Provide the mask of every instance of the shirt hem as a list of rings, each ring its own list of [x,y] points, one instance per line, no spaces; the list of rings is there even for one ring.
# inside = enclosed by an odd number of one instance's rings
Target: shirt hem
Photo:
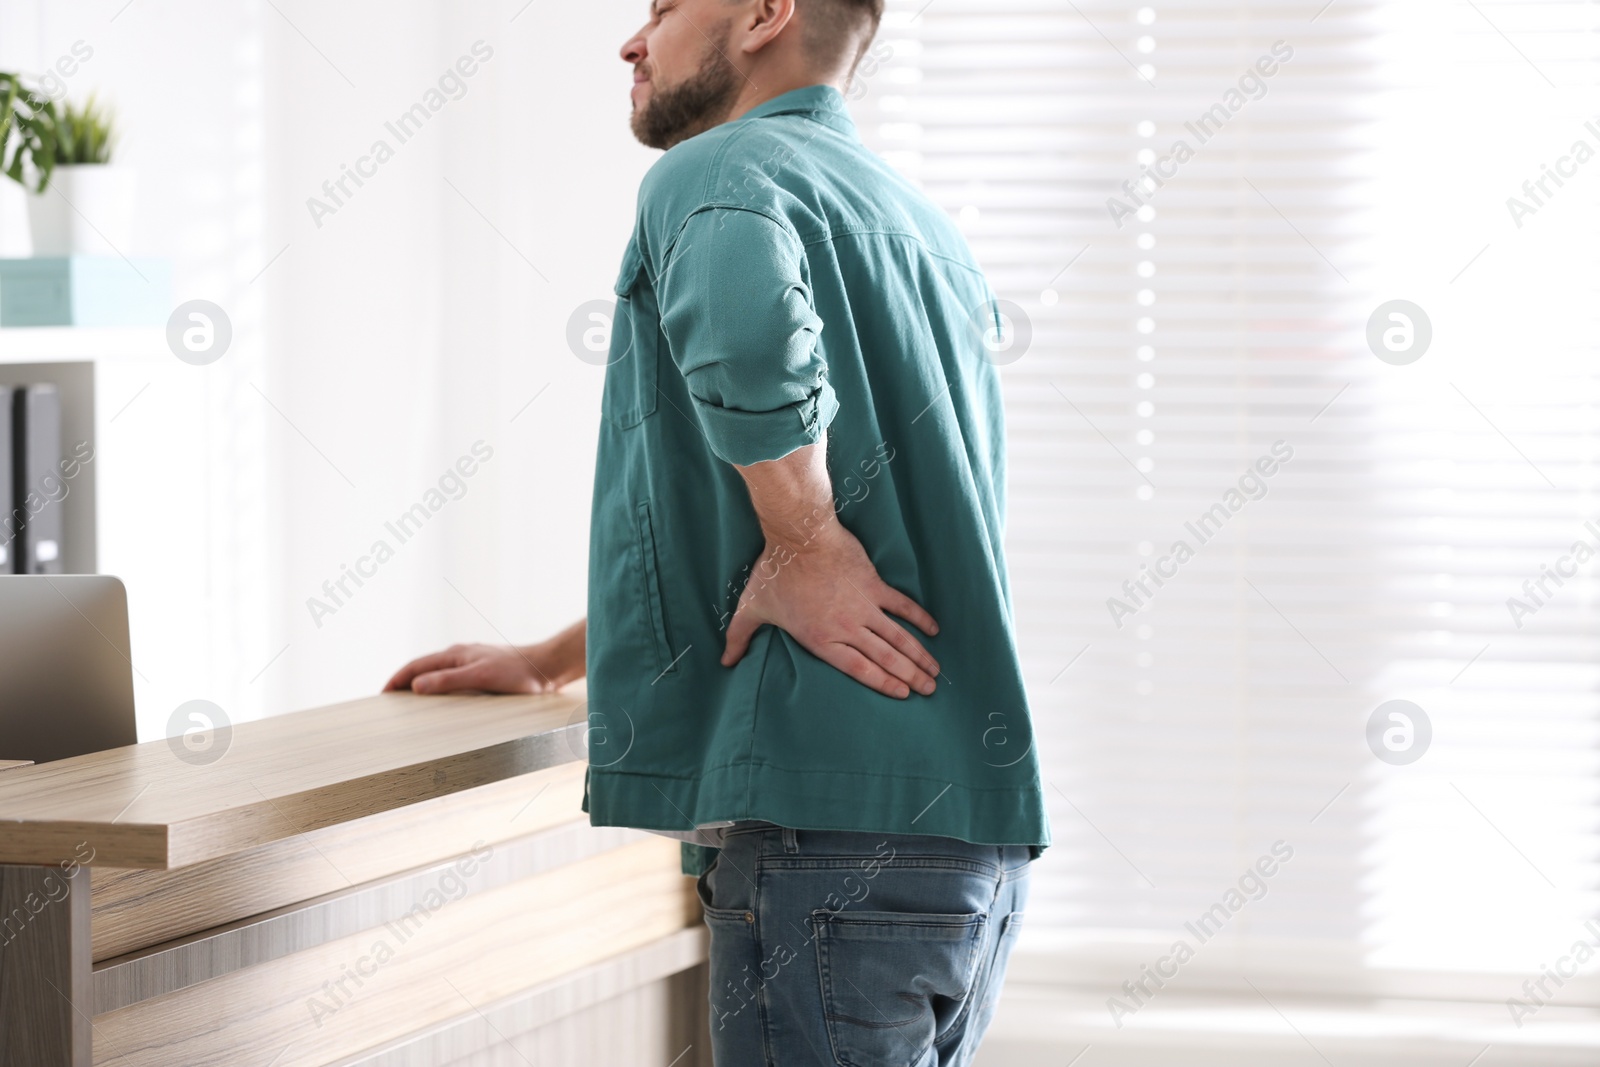
[[[722,820],[762,820],[797,829],[848,831],[942,836],[976,844],[1031,846],[1035,858],[1052,842],[1039,788],[979,790],[948,782],[939,789],[931,788],[932,779],[812,771],[796,772],[763,765],[755,794],[745,801],[747,766],[737,764],[711,770],[698,780],[632,772],[593,771],[586,800],[591,825],[679,831]]]

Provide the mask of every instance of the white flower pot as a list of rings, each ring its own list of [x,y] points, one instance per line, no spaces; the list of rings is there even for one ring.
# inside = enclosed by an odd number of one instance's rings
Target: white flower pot
[[[29,196],[28,203],[33,255],[39,257],[82,255],[129,255],[135,214],[135,171],[119,164],[82,164],[55,167],[44,193]]]
[[[27,203],[31,196],[20,183],[0,176],[0,258],[25,258],[31,252]]]

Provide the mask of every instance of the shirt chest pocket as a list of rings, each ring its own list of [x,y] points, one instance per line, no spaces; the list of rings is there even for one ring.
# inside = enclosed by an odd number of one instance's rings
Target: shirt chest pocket
[[[643,257],[635,240],[630,240],[614,288],[616,299],[602,401],[602,416],[620,429],[637,425],[654,412],[657,405],[657,371],[660,319],[656,297],[644,271]]]

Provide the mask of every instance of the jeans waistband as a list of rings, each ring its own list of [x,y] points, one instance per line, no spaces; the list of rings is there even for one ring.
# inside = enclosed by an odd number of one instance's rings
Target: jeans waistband
[[[1030,846],[1022,844],[979,844],[945,836],[850,830],[822,830],[784,827],[765,820],[741,822],[724,831],[723,848],[735,848],[771,856],[873,856],[885,843],[902,855],[923,855],[961,858],[999,866],[1002,870],[1009,871],[1026,866],[1032,855]]]

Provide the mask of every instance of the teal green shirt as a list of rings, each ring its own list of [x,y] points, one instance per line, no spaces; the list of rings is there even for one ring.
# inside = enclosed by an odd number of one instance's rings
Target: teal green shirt
[[[1017,649],[1004,555],[1004,435],[999,381],[983,339],[999,309],[965,241],[944,213],[863,146],[837,90],[815,86],[789,92],[670,149],[646,174],[618,280],[594,486],[588,578],[589,767],[583,806],[592,823],[678,831],[725,819],[764,819],[789,827],[944,835],[978,843],[1048,845],[1050,838]],[[727,624],[765,541],[736,467],[777,458],[818,440],[826,429],[836,519],[858,537],[884,581],[924,606],[942,627],[937,637],[918,635],[943,668],[934,695],[897,700],[875,693],[815,657],[775,626],[762,627],[737,666],[720,666]],[[694,874],[708,854],[685,844],[684,870]]]

